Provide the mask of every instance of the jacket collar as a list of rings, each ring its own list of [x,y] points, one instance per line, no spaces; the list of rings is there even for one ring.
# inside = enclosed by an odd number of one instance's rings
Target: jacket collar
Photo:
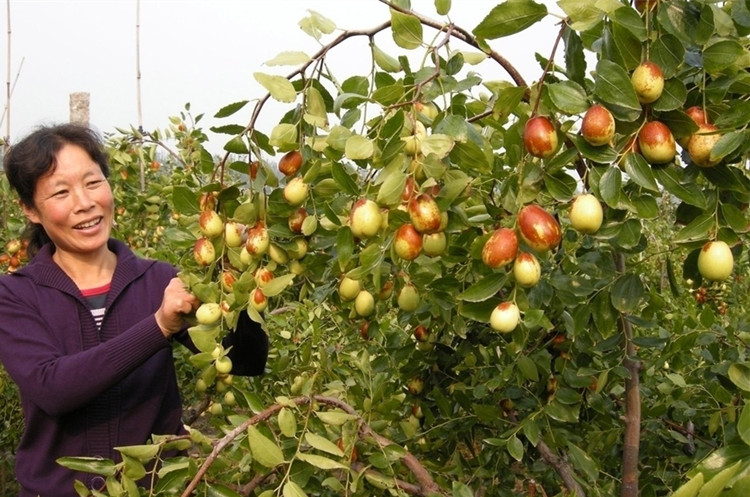
[[[54,246],[51,242],[42,247],[29,264],[13,274],[30,277],[36,284],[55,288],[72,295],[80,298],[80,291],[68,276],[53,260]],[[113,299],[131,282],[142,275],[154,262],[137,258],[133,252],[121,241],[111,238],[108,242],[108,247],[117,255],[117,265],[111,283],[108,301]]]

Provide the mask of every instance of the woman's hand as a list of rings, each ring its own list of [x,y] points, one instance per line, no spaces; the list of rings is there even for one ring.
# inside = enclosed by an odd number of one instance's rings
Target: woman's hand
[[[184,322],[184,316],[193,312],[199,306],[200,302],[195,296],[188,292],[180,278],[174,277],[165,289],[162,302],[160,307],[155,314],[156,321],[165,337],[169,338],[182,329]]]

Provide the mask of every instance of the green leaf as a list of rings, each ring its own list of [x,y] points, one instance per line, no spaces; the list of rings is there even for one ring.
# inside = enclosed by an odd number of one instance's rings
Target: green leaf
[[[738,471],[743,463],[743,461],[738,461],[733,465],[726,468],[720,472],[703,485],[703,486],[698,493],[698,497],[718,497],[732,478]]]
[[[214,325],[211,326],[198,325],[188,328],[188,333],[195,347],[200,351],[209,353],[213,351],[216,346],[220,328]]]
[[[508,441],[506,447],[509,453],[516,461],[520,461],[523,459],[524,449],[523,444],[517,436],[513,435]]]
[[[393,39],[397,46],[409,50],[418,48],[422,45],[423,31],[421,23],[417,17],[391,9],[391,26]]]
[[[668,192],[687,203],[702,209],[707,207],[706,199],[701,189],[694,183],[681,183],[678,172],[675,168],[669,167],[652,168],[656,178]]]
[[[265,62],[265,65],[270,66],[297,66],[305,64],[311,60],[309,56],[305,52],[297,51],[285,51],[278,54],[273,58]]]
[[[736,63],[744,54],[744,49],[738,41],[734,40],[723,40],[715,43],[706,48],[703,52],[704,68],[708,73],[717,73]]]
[[[287,407],[283,407],[279,412],[278,417],[278,422],[279,428],[282,434],[287,437],[294,437],[297,431],[297,427],[296,418],[293,411]]]
[[[282,293],[293,281],[296,276],[292,273],[288,273],[274,278],[269,281],[264,285],[262,289],[263,293],[266,297],[271,297],[276,296]]]
[[[652,170],[650,166],[640,154],[631,153],[626,155],[623,164],[625,171],[631,180],[640,186],[652,192],[658,192],[659,188]]]
[[[349,421],[358,419],[357,416],[340,411],[317,411],[316,415],[323,423],[335,426],[339,426]]]
[[[225,106],[220,109],[214,116],[216,118],[222,118],[230,116],[242,109],[248,102],[246,99],[242,101],[236,102]]]
[[[498,272],[486,276],[458,295],[458,299],[470,302],[479,302],[484,301],[497,294],[506,282],[508,277],[506,273]]]
[[[697,474],[671,494],[670,497],[696,497],[700,489],[704,483],[704,477],[703,473],[697,473]]]
[[[360,192],[356,182],[354,180],[346,171],[342,165],[337,161],[332,163],[331,172],[334,180],[342,191],[351,195],[358,196]]]
[[[346,267],[353,256],[354,250],[354,238],[351,230],[348,228],[338,230],[336,242],[337,259],[338,259],[339,266],[342,270]]]
[[[297,93],[292,83],[285,77],[265,74],[260,72],[255,72],[254,77],[259,84],[264,87],[275,100],[284,103],[291,103],[295,101]]]
[[[522,31],[546,17],[548,13],[546,5],[537,3],[531,0],[509,0],[499,4],[482,20],[478,26],[474,28],[473,32],[476,37],[486,39],[494,39],[511,35]]]
[[[302,453],[298,453],[296,457],[298,459],[308,463],[316,467],[324,470],[343,469],[347,469],[348,467],[341,463],[333,460],[324,456],[317,455],[313,454]]]
[[[292,480],[288,480],[284,485],[283,490],[283,497],[307,497],[307,495],[301,487]]]
[[[728,375],[730,379],[737,387],[746,392],[750,392],[750,364],[746,363],[735,363],[730,365],[728,371]]]
[[[555,106],[566,114],[582,114],[588,109],[589,104],[585,89],[575,82],[569,81],[549,84],[547,87],[550,98]]]
[[[571,461],[576,468],[582,471],[586,474],[590,481],[597,481],[599,474],[599,470],[596,463],[592,457],[579,447],[571,442],[568,442],[568,454]]]
[[[172,194],[172,201],[175,211],[179,212],[183,215],[188,215],[197,214],[200,212],[200,208],[197,196],[193,190],[185,186],[175,185]]]
[[[611,301],[613,306],[622,313],[630,313],[637,310],[645,294],[645,292],[642,281],[638,276],[631,274],[626,274],[616,280],[613,286],[611,294]]]
[[[708,234],[715,227],[715,220],[713,212],[705,212],[696,218],[678,232],[674,237],[673,241],[676,243],[681,243],[692,242],[706,239]]]
[[[631,121],[637,119],[640,115],[642,109],[632,85],[628,74],[622,67],[615,63],[605,59],[601,59],[597,65],[596,70],[597,74],[594,91],[595,95],[603,101],[613,105],[608,107],[616,118],[623,120]]]
[[[345,149],[345,153],[348,158],[352,160],[360,160],[369,159],[374,154],[374,145],[372,141],[366,137],[356,134],[349,137],[346,142]]]
[[[750,404],[746,403],[742,410],[739,418],[737,422],[737,431],[739,435],[742,439],[745,444],[750,445]]]
[[[310,432],[305,432],[305,441],[311,446],[316,449],[333,455],[339,457],[343,457],[344,453],[335,443],[320,435]]]
[[[248,439],[250,446],[252,457],[261,465],[268,468],[274,468],[284,462],[284,458],[283,453],[277,444],[265,436],[255,426],[251,425],[248,428]]]
[[[90,473],[102,476],[115,476],[117,468],[115,464],[112,460],[95,457],[63,457],[57,459],[56,462],[66,468],[76,471]]]
[[[387,72],[394,73],[401,71],[401,66],[398,60],[385,52],[376,45],[373,45],[372,49],[375,62],[381,69]]]
[[[599,182],[599,191],[602,199],[612,208],[617,208],[619,204],[622,191],[622,176],[619,168],[615,167],[609,167],[602,176]]]

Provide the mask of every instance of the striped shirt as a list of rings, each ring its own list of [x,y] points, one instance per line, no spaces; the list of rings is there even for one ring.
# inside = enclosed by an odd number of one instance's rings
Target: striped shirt
[[[108,293],[110,289],[110,283],[107,283],[106,285],[99,287],[82,290],[81,292],[88,304],[97,326],[100,330],[105,312],[105,304]]]

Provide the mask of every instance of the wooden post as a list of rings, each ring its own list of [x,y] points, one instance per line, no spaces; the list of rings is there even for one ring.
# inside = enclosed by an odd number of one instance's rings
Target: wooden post
[[[70,93],[70,122],[87,126],[89,125],[90,117],[90,94],[87,92]]]

